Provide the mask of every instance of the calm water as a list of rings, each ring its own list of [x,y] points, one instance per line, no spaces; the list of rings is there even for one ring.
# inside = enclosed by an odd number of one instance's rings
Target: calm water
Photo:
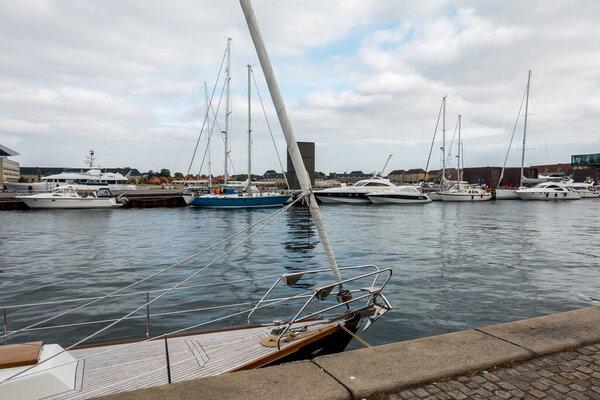
[[[582,200],[561,203],[507,201],[467,204],[437,202],[421,206],[323,206],[322,211],[340,266],[371,264],[392,268],[395,273],[385,293],[394,308],[363,336],[373,345],[449,332],[600,304],[600,200]],[[251,210],[225,211],[182,208],[154,209],[0,212],[0,306],[94,296],[116,289],[184,258],[269,214],[273,210]],[[284,214],[265,230],[189,282],[193,284],[257,277],[327,266],[326,258],[304,209],[297,208]],[[152,306],[152,313],[190,309],[259,299],[274,280],[270,278],[220,287],[203,287],[173,292]],[[60,324],[117,317],[145,303],[145,294],[107,301],[54,322]],[[67,345],[103,325],[94,325],[42,331],[11,337],[12,341],[38,338]],[[148,290],[167,287],[184,278],[219,254],[212,251],[134,290]],[[80,303],[8,310],[8,323],[11,330]],[[152,317],[151,334],[160,334],[206,320],[200,313]],[[145,334],[145,321],[141,319],[121,324],[100,339],[141,336]],[[212,329],[244,323],[241,317],[206,326],[201,329]],[[287,316],[264,311],[267,320]],[[228,311],[220,310],[215,315],[225,315]]]

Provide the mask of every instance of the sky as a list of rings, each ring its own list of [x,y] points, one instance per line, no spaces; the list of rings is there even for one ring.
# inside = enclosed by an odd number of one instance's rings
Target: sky
[[[256,0],[253,5],[297,140],[316,142],[316,170],[325,172],[380,171],[389,154],[394,154],[386,170],[425,168],[431,147],[430,169],[441,167],[441,121],[432,147],[442,96],[447,96],[446,135],[450,143],[461,113],[464,166],[502,166],[516,123],[517,128],[507,165],[520,166],[524,112],[518,117],[529,69],[532,73],[527,132],[526,165],[570,162],[570,155],[600,152],[600,23],[600,1],[398,1],[379,0],[277,1]],[[280,169],[275,148],[285,164],[285,144],[238,1],[170,0],[85,1],[65,0],[0,0],[0,143],[20,153],[15,159],[23,166],[81,166],[89,149],[94,148],[98,166],[193,172],[208,172],[223,173],[225,99],[221,97],[224,77],[218,73],[226,47],[226,38],[231,36],[231,114],[230,133],[232,173],[247,173],[247,64],[251,64],[267,115],[266,119],[254,87],[252,99],[252,172],[261,174],[268,169]],[[214,111],[219,105],[215,127],[200,134],[206,112],[205,81]],[[199,140],[196,157],[191,157]],[[275,147],[268,130],[271,126]]]

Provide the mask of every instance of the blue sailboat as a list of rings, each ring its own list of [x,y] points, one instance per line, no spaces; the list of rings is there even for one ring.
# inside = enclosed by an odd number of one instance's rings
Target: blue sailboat
[[[217,208],[229,209],[234,208],[253,208],[282,207],[291,197],[291,195],[258,191],[252,187],[251,176],[251,99],[251,66],[248,64],[248,178],[246,182],[239,186],[239,192],[232,188],[223,189],[222,193],[213,193],[201,194],[197,192],[182,195],[188,206],[194,207]],[[227,139],[229,108],[229,96],[227,96],[226,105],[227,109],[226,116],[226,127],[225,131]],[[227,185],[227,143],[225,149],[225,185]],[[229,59],[228,57],[227,78],[227,85],[229,85]],[[226,93],[229,94],[229,86]]]

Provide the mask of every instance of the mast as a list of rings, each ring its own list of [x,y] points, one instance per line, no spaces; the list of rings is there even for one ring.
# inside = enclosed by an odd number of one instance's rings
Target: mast
[[[527,121],[528,111],[528,107],[529,93],[530,85],[531,71],[528,72],[528,77],[526,91],[526,104],[525,108],[524,129],[523,133],[522,152],[521,174],[520,179],[519,186],[522,186],[523,182],[524,174],[524,161],[525,155],[526,135]]]
[[[461,115],[458,115],[458,153],[457,158],[458,156],[457,173],[457,190],[461,189],[460,188],[460,166],[461,146]]]
[[[248,184],[247,191],[249,196],[252,197],[251,184],[251,131],[252,133],[251,126],[251,66],[247,64],[248,72]]]
[[[445,150],[445,140],[446,126],[445,122],[446,118],[445,119],[446,113],[446,100],[447,96],[443,96],[443,118],[442,123],[443,141],[441,151],[442,149],[442,177],[441,181],[442,189],[444,189],[445,183],[444,184],[445,176],[446,163]]]
[[[250,0],[240,0],[240,4],[244,13],[247,24],[264,74],[279,121],[287,143],[287,149],[291,159],[303,192],[309,192],[308,205],[311,214],[327,256],[335,278],[337,282],[341,282],[341,276],[332,249],[316,200],[312,191],[310,179],[303,162],[301,154],[295,138],[275,76],[262,38]],[[340,293],[342,290],[342,285],[340,284]]]
[[[226,186],[229,178],[228,169],[229,144],[228,146],[229,121],[230,113],[231,113],[230,106],[230,64],[231,42],[232,38],[227,38],[227,58],[226,81],[226,108],[225,131],[225,136],[224,140],[225,148],[224,171],[224,183]]]
[[[212,165],[211,158],[210,143],[212,130],[210,128],[209,118],[210,108],[209,110],[210,104],[208,92],[206,80],[205,82],[204,80],[205,96],[207,111],[206,117],[207,121],[207,128],[209,128],[209,132],[207,141],[208,161],[208,177],[209,181],[208,185],[209,191],[212,186]]]

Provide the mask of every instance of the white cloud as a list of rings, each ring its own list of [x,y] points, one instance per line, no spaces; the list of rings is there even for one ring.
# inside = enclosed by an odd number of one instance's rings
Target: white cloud
[[[531,126],[532,146],[551,162],[567,162],[569,154],[600,150],[600,139],[595,122],[600,106],[597,90],[600,79],[600,29],[596,20],[600,7],[596,2],[485,2],[436,0],[419,2],[358,1],[258,1],[254,6],[298,139],[317,141],[317,170],[378,170],[389,153],[395,153],[391,168],[424,167],[442,95],[448,95],[448,130],[452,131],[458,112],[464,115],[465,150],[472,165],[501,164],[525,85],[527,70],[533,69]],[[131,165],[141,169],[186,168],[204,115],[204,80],[211,90],[223,54],[227,35],[233,37],[232,70],[232,154],[237,168],[245,165],[246,84],[245,64],[258,65],[238,2],[176,0],[168,3],[137,1],[49,1],[5,2],[0,18],[0,48],[4,57],[0,67],[0,142],[22,153],[18,160],[24,165],[80,164],[87,149],[94,146],[103,165]],[[256,171],[276,167],[262,113],[255,99]],[[285,148],[258,67],[257,76],[280,150]],[[221,135],[215,132],[213,158],[215,168],[222,165]]]

